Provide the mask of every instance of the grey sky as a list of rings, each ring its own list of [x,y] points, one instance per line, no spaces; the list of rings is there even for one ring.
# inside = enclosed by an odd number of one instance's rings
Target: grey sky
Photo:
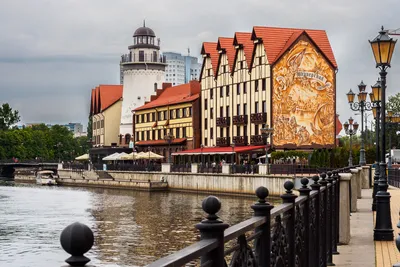
[[[391,29],[400,28],[400,2],[396,0],[337,0],[333,1],[319,0],[281,0],[277,1],[265,0],[201,0],[65,0],[0,0],[0,83],[1,103],[8,102],[21,113],[23,122],[40,122],[57,123],[78,122],[87,123],[91,88],[99,84],[117,84],[119,80],[119,55],[127,52],[127,46],[132,43],[132,35],[135,29],[141,26],[143,18],[161,40],[162,50],[186,53],[187,47],[191,47],[191,55],[199,56],[202,41],[216,41],[219,36],[233,37],[234,31],[251,31],[254,25],[323,29],[327,31],[339,68],[337,79],[337,109],[342,121],[354,113],[348,107],[345,94],[352,87],[354,92],[361,79],[369,86],[377,80],[378,70],[374,68],[374,62],[368,40],[376,36],[381,25]],[[400,44],[398,44],[388,76],[388,95],[397,92],[400,74]]]

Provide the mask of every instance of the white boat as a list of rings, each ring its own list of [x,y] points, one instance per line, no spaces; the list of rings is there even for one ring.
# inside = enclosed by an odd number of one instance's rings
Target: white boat
[[[40,185],[57,185],[57,183],[55,177],[56,176],[54,172],[54,171],[49,170],[46,170],[42,171],[38,171],[36,175],[36,183]]]

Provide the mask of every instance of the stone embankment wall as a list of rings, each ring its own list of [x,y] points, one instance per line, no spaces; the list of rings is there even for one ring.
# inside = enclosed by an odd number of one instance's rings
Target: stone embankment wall
[[[294,178],[286,176],[267,176],[263,175],[229,174],[172,173],[150,172],[136,172],[110,171],[106,172],[114,178],[111,180],[99,179],[97,173],[93,171],[75,172],[68,170],[59,170],[58,173],[63,182],[66,177],[68,180],[68,184],[74,183],[84,186],[99,186],[113,188],[131,188],[131,184],[140,181],[147,181],[158,182],[164,179],[168,184],[169,190],[212,193],[220,193],[236,195],[254,195],[255,190],[260,186],[266,186],[270,191],[270,195],[278,196],[284,193],[284,182],[291,179],[294,183]]]

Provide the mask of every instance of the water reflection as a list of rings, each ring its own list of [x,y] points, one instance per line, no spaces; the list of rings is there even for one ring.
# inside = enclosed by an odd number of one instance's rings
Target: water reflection
[[[161,192],[153,193],[134,191],[103,189],[80,189],[60,187],[38,187],[8,183],[7,187],[3,182],[0,186],[0,199],[2,207],[0,211],[0,252],[0,266],[61,266],[68,256],[61,248],[59,242],[59,235],[64,227],[73,222],[78,221],[85,223],[95,232],[95,246],[87,256],[92,259],[92,263],[101,266],[142,266],[182,248],[198,240],[198,232],[193,226],[205,217],[201,207],[201,201],[207,196],[202,194],[171,193]],[[250,206],[256,199],[219,196],[222,202],[222,208],[219,214],[222,220],[232,225],[252,216]]]

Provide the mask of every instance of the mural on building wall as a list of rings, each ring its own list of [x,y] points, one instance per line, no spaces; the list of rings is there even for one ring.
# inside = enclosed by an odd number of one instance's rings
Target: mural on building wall
[[[313,44],[308,41],[303,39],[296,43],[277,63],[274,67],[273,72],[274,77],[273,82],[273,126],[274,130],[273,141],[274,146],[296,145],[297,147],[306,146],[318,146],[329,147],[334,145],[335,137],[335,91],[334,81],[335,73],[323,56],[317,51]]]

